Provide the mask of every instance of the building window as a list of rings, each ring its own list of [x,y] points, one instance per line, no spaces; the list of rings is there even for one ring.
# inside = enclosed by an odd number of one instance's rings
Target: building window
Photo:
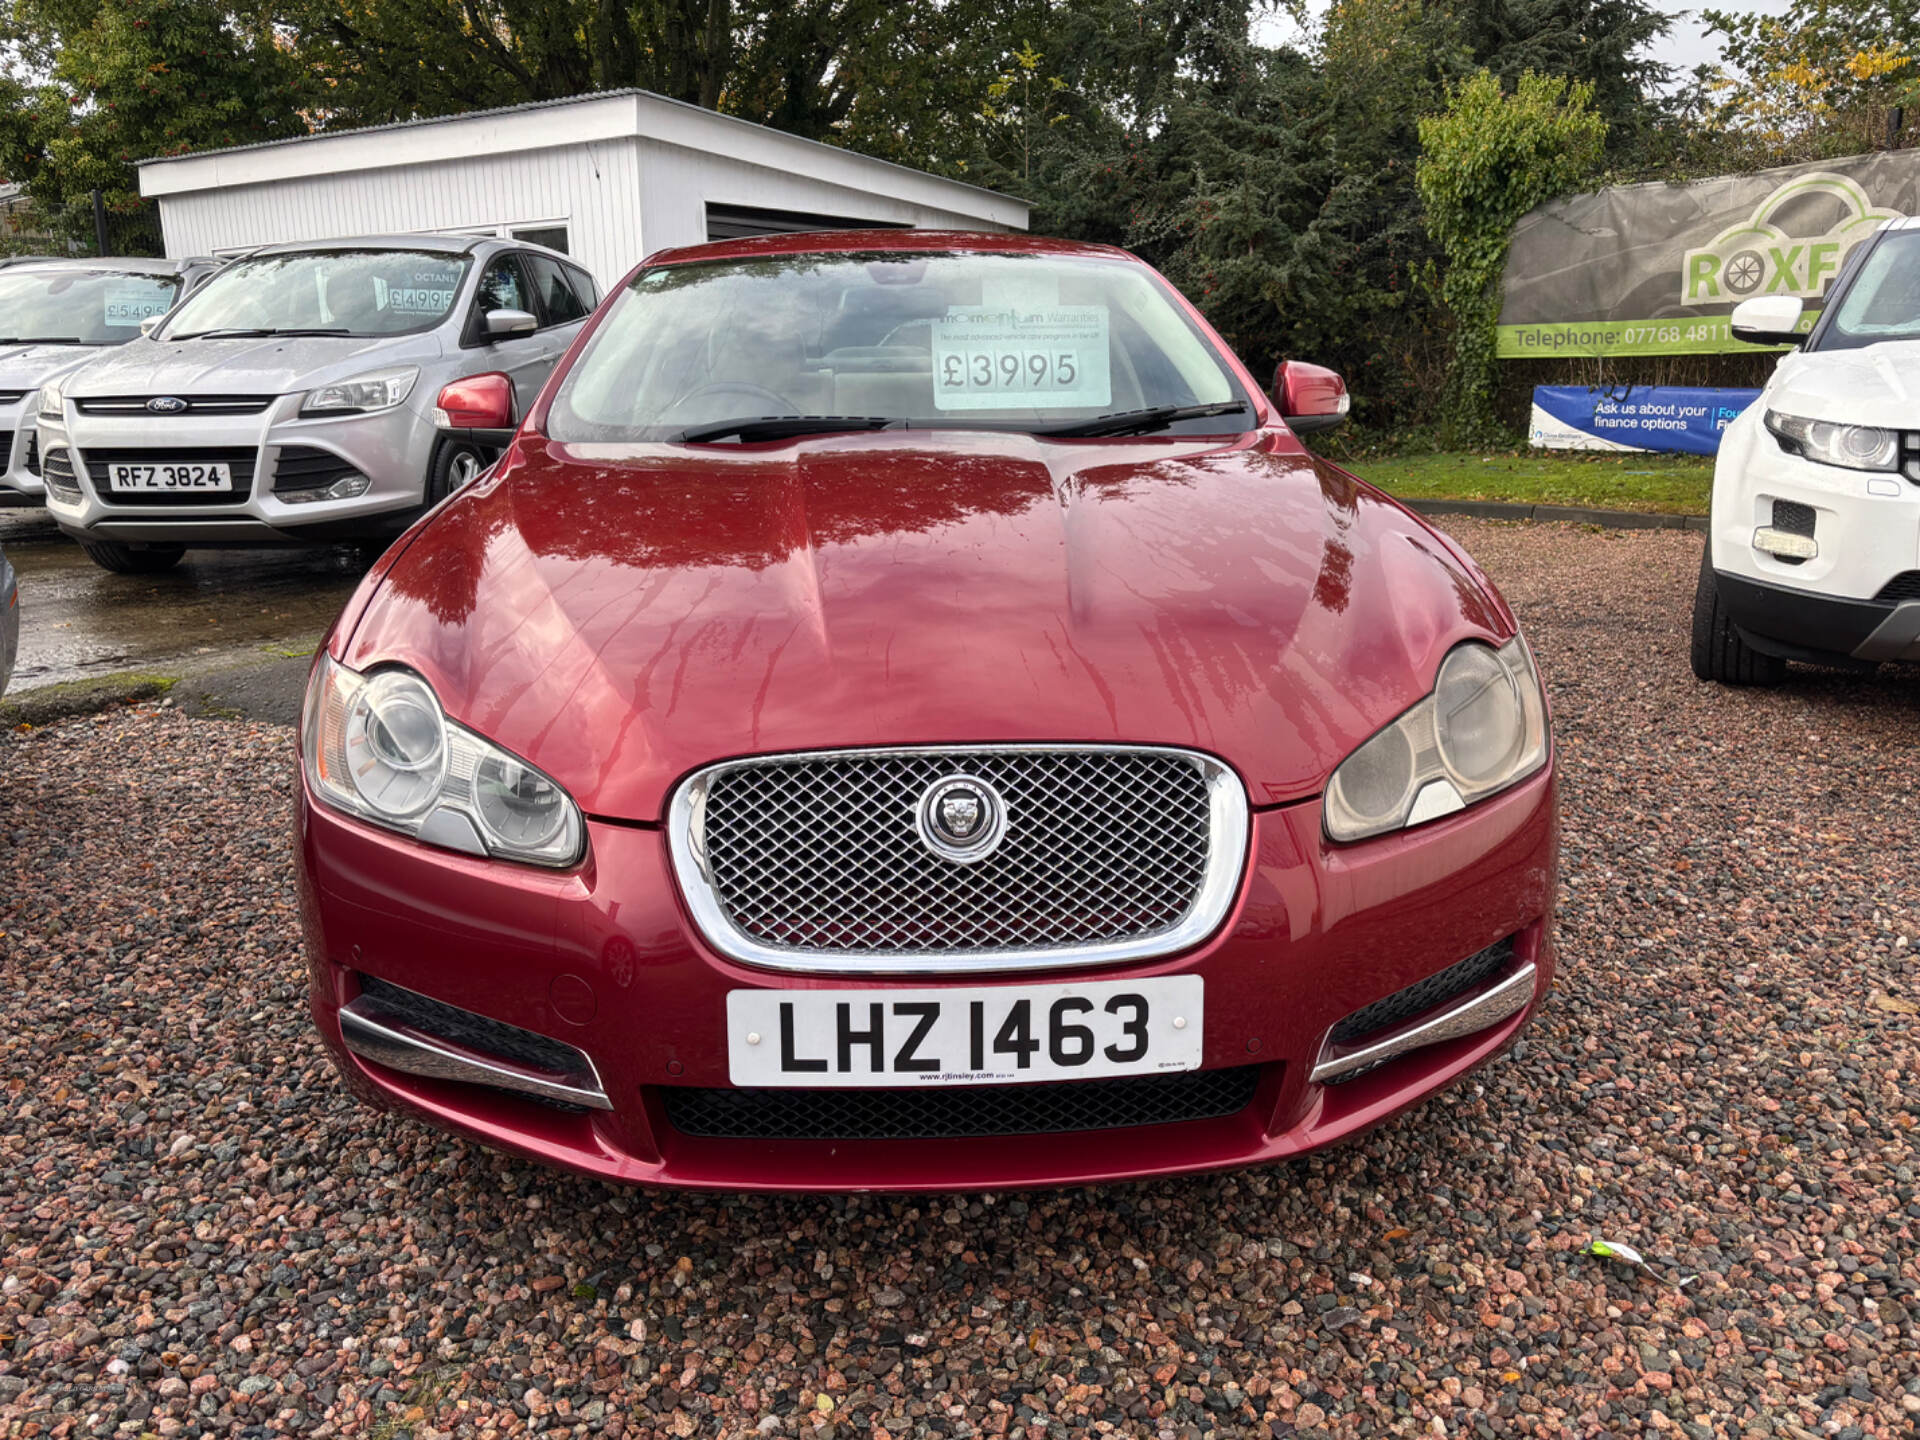
[[[852,217],[772,210],[753,207],[710,204],[706,206],[707,239],[713,241],[773,234],[849,229],[910,229],[909,224]]]
[[[565,254],[570,253],[568,227],[563,224],[510,228],[508,232],[512,239],[525,243],[536,245]]]

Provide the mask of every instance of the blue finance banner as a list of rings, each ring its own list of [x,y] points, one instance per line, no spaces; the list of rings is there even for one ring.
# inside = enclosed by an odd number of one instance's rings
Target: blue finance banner
[[[1529,443],[1536,448],[1614,451],[1654,451],[1714,455],[1723,430],[1762,393],[1757,389],[1646,386],[1599,388],[1580,386],[1537,386],[1534,390]]]

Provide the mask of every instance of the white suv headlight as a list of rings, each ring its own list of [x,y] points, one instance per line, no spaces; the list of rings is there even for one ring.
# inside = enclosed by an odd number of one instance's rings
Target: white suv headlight
[[[1785,451],[1820,463],[1863,471],[1895,471],[1899,466],[1899,431],[1843,424],[1788,415],[1769,409],[1763,421]]]
[[[574,864],[583,852],[584,824],[577,806],[559,785],[530,765],[446,718],[433,690],[414,672],[393,668],[362,675],[322,655],[310,680],[304,708],[302,758],[308,782],[318,797],[344,812],[445,848],[559,868]]]
[[[1354,841],[1438,818],[1512,785],[1538,770],[1546,759],[1548,734],[1544,696],[1529,648],[1520,635],[1498,648],[1476,641],[1456,645],[1441,663],[1433,692],[1355,750],[1332,774],[1325,798],[1324,815],[1328,837],[1336,841]]]
[[[64,389],[61,381],[53,380],[43,385],[39,393],[37,414],[40,419],[64,420]]]
[[[309,393],[300,410],[302,416],[338,415],[373,412],[398,406],[408,398],[418,378],[418,367],[405,367],[386,371],[372,372],[319,387]]]

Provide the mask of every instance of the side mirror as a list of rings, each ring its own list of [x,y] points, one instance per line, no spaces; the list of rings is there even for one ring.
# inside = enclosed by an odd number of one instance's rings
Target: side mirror
[[[436,422],[447,429],[510,431],[515,423],[515,395],[511,379],[503,373],[489,372],[454,381],[443,388],[436,400]]]
[[[152,338],[154,333],[166,318],[164,314],[150,315],[142,319],[139,325],[139,332],[143,338]]]
[[[1288,359],[1276,368],[1272,397],[1288,427],[1298,435],[1330,429],[1344,423],[1350,409],[1350,397],[1341,377],[1331,369]]]
[[[1737,340],[1762,345],[1800,345],[1807,337],[1798,330],[1803,311],[1802,300],[1789,296],[1763,296],[1744,300],[1735,307],[1730,318],[1731,333]]]
[[[532,333],[538,328],[538,320],[532,313],[516,309],[497,309],[486,312],[484,319],[484,332],[489,339],[497,339]]]

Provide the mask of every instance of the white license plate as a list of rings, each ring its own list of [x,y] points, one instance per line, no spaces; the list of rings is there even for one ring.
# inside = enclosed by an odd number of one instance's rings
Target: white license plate
[[[115,463],[108,466],[110,488],[119,491],[190,491],[231,492],[233,485],[230,466],[224,463],[176,463],[154,464]]]
[[[729,1069],[733,1085],[755,1087],[896,1087],[1020,1083],[1183,1071],[1198,1068],[1202,1053],[1203,980],[1195,975],[1133,981],[885,990],[733,990],[727,997]]]

